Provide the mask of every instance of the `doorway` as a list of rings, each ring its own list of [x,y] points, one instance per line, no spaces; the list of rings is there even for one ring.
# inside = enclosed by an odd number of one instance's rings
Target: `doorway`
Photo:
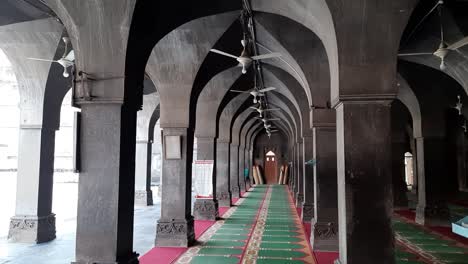
[[[265,173],[266,183],[269,184],[273,184],[277,183],[277,158],[275,153],[271,151],[270,151],[266,154],[265,163]]]

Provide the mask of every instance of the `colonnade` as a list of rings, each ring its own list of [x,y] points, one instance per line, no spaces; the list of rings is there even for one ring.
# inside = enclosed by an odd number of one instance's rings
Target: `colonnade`
[[[441,180],[438,176],[450,163],[436,164],[435,153],[446,146],[446,133],[440,129],[435,134],[428,119],[434,114],[424,99],[438,96],[417,90],[422,84],[411,79],[405,68],[397,64],[397,52],[403,31],[417,1],[390,1],[383,3],[327,0],[311,3],[305,0],[286,1],[254,0],[246,8],[245,3],[208,1],[203,3],[184,3],[182,11],[176,2],[123,0],[107,1],[84,1],[82,6],[67,0],[45,0],[46,4],[62,23],[50,18],[33,22],[46,24],[34,34],[47,34],[51,43],[42,42],[39,35],[29,41],[19,37],[16,43],[38,43],[36,50],[48,49],[47,58],[55,58],[61,35],[70,36],[76,59],[72,80],[57,78],[55,66],[26,63],[32,69],[16,69],[18,79],[25,82],[23,90],[37,89],[33,96],[23,95],[19,159],[17,211],[12,219],[10,237],[17,241],[44,242],[55,238],[55,225],[51,205],[53,147],[57,110],[48,108],[59,105],[61,95],[73,84],[73,103],[81,109],[80,139],[79,144],[81,162],[76,241],[76,263],[139,263],[133,247],[133,205],[152,205],[150,184],[151,150],[155,123],[159,118],[162,131],[162,181],[161,218],[156,220],[155,245],[166,247],[189,247],[195,242],[194,219],[215,220],[219,217],[219,206],[228,206],[252,185],[252,167],[263,159],[265,150],[257,143],[266,135],[249,93],[234,93],[229,90],[249,91],[258,85],[277,88],[266,94],[261,106],[272,108],[267,116],[276,120],[271,122],[279,131],[268,144],[277,149],[282,162],[289,165],[290,177],[288,184],[297,207],[302,209],[302,221],[312,223],[311,244],[315,250],[339,251],[339,263],[394,263],[394,236],[391,222],[395,192],[405,188],[394,185],[401,177],[401,153],[407,149],[406,137],[392,132],[404,129],[409,118],[395,118],[394,101],[398,99],[411,115],[412,131],[411,149],[415,152],[418,192],[418,222],[443,221],[446,217],[446,195],[450,188],[436,189]],[[214,161],[213,197],[195,200],[193,217],[191,208],[193,143],[197,137],[199,159]],[[240,53],[242,36],[249,38],[251,52],[278,51],[282,57],[255,63],[243,75],[235,60],[230,61],[210,52],[212,48]],[[238,22],[239,9],[255,23],[255,33],[245,29],[245,21]],[[444,125],[445,119],[438,113],[437,129]],[[26,72],[38,74],[30,83]],[[453,103],[447,98],[439,110]],[[24,166],[26,160],[33,160],[34,166]],[[9,44],[0,43],[8,55]],[[31,99],[39,94],[40,102]],[[402,78],[411,83],[403,85]]]

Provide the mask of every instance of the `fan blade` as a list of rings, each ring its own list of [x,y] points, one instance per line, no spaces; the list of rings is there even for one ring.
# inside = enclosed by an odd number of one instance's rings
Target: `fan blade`
[[[265,88],[258,91],[262,93],[275,90],[277,89],[273,87],[267,87],[269,88]]]
[[[238,57],[234,55],[228,53],[215,49],[211,49],[210,51],[218,54],[233,58],[237,60]]]
[[[250,91],[246,91],[234,90],[229,90],[230,92],[241,93],[250,93]]]
[[[267,54],[261,55],[251,57],[251,59],[255,60],[259,60],[273,58],[281,57],[282,55],[279,53],[271,53]]]
[[[404,53],[398,54],[398,57],[411,56],[416,56],[429,55],[433,55],[433,53],[428,53],[429,52],[425,53]]]
[[[264,109],[264,111],[281,111],[281,109],[277,108],[273,109]]]
[[[251,106],[252,107],[248,107],[257,111],[259,110],[261,110],[255,107]]]
[[[64,59],[70,61],[74,61],[75,59],[75,55],[73,50],[72,49]]]
[[[282,120],[278,118],[274,118],[272,119],[268,119],[268,121],[278,121]]]
[[[65,58],[67,55],[68,49],[68,45],[70,41],[68,37],[63,37],[62,40],[63,41],[65,45],[64,52],[62,56],[62,58]]]
[[[26,59],[38,61],[51,62],[56,62],[58,61],[46,59],[34,58],[28,58]]]
[[[451,50],[455,50],[465,46],[468,45],[468,36],[466,36],[466,37],[447,47],[447,49]]]

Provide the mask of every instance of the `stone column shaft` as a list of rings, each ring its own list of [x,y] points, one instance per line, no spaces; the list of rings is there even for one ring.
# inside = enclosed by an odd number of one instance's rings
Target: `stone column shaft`
[[[249,176],[251,168],[250,167],[249,155],[249,151],[247,147],[245,147],[243,153],[244,165],[244,169],[247,169],[248,171],[247,175],[244,175],[244,179],[246,184],[246,190],[248,190],[251,188],[251,184]]]
[[[450,193],[449,181],[445,177],[441,177],[446,171],[446,155],[444,155],[446,142],[444,138],[416,138],[417,157],[418,177],[418,203],[416,213],[416,222],[420,224],[433,225],[449,225],[450,213],[447,203],[447,198]]]
[[[76,263],[82,264],[87,263],[138,263],[137,254],[133,252],[133,233],[135,170],[136,109],[123,105],[119,102],[111,103],[95,101],[81,104],[81,161],[82,169],[80,173],[78,203],[76,242]]]
[[[311,243],[314,250],[323,251],[329,251],[336,252],[339,250],[338,237],[338,205],[337,182],[336,127],[313,127],[313,144],[314,146],[313,157],[316,163],[313,169],[315,192],[315,212],[314,227],[311,236]]]
[[[247,191],[246,186],[246,180],[244,175],[245,163],[245,148],[244,146],[240,146],[239,149],[239,155],[238,159],[239,163],[238,171],[239,179],[239,183],[241,192],[245,192]]]
[[[304,164],[304,186],[303,184],[304,201],[302,205],[302,222],[311,222],[314,217],[314,198],[315,200],[314,191],[314,164]],[[308,136],[303,138],[304,142],[304,156],[306,161],[314,159],[313,154],[314,149],[313,138],[312,136]]]
[[[216,168],[215,166],[216,174],[216,195],[219,205],[225,207],[231,207],[231,198],[232,198],[230,189],[229,164],[230,160],[229,155],[230,157],[229,142],[223,142],[218,140],[216,144],[217,144],[216,151]]]
[[[55,222],[55,216],[52,212],[52,201],[53,185],[54,163],[55,129],[46,128],[39,125],[21,125],[19,132],[18,167],[17,178],[16,209],[15,216],[11,218],[8,237],[10,241],[26,243],[43,243],[55,239],[56,235]]]
[[[230,179],[230,189],[232,196],[232,198],[239,198],[241,197],[241,193],[239,179],[239,147],[240,146],[231,144],[230,147],[229,169]]]
[[[290,174],[290,186],[292,195],[294,199],[295,199],[297,191],[296,186],[297,180],[296,167],[297,169],[296,162],[296,153],[294,145],[291,150],[291,155]]]
[[[304,163],[305,165],[304,158],[304,144],[305,143],[301,142],[297,144],[297,151],[298,155],[297,164],[297,175],[298,173],[297,180],[298,178],[297,185],[296,206],[297,207],[301,207],[304,200]]]
[[[151,172],[152,150],[152,142],[148,140],[137,140],[136,147],[135,172],[135,205],[149,206],[153,205],[153,197],[151,189]]]
[[[161,217],[158,222],[155,245],[165,247],[187,247],[193,244],[195,240],[193,215],[192,217],[191,212],[192,173],[191,173],[193,150],[193,134],[188,128],[169,128],[165,127],[163,130],[163,145],[162,184]],[[165,141],[170,137],[180,137],[180,147],[181,159],[172,159],[167,156],[167,148],[172,147]],[[171,151],[178,151],[174,149]]]
[[[339,229],[339,247],[340,257],[339,261],[343,264],[350,263],[372,263],[391,264],[395,263],[394,250],[394,239],[392,227],[392,210],[391,169],[390,154],[391,136],[390,101],[372,101],[368,98],[362,101],[346,101],[339,103],[336,108],[337,114],[337,142]]]

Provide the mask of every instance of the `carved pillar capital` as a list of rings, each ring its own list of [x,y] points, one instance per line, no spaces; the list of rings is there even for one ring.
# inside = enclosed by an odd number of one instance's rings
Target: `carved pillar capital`
[[[336,223],[330,222],[327,223],[323,222],[318,222],[314,224],[314,233],[315,239],[322,240],[336,240],[337,238],[338,231],[338,227]]]
[[[314,216],[314,205],[312,204],[308,204],[304,203],[302,207],[302,221],[305,222],[310,222],[313,220]]]

